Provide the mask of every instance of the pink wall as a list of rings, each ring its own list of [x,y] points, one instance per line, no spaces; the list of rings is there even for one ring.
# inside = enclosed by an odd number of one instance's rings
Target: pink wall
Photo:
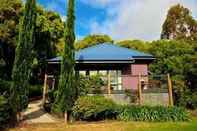
[[[147,64],[133,64],[131,65],[132,71],[132,75],[140,75],[138,74],[144,75],[148,75],[148,68]]]
[[[143,79],[146,81],[148,81],[148,76],[147,78],[148,72],[148,65],[146,64],[132,64],[129,66],[125,67],[122,71],[122,78],[123,88],[126,89],[131,89],[136,90],[138,86],[138,75],[141,74]]]

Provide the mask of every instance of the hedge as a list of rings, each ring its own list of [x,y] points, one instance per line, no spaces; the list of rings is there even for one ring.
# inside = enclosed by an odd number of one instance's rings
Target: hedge
[[[29,88],[29,98],[34,98],[35,97],[42,96],[42,85],[30,85]]]
[[[186,110],[182,108],[176,107],[170,107],[156,106],[150,107],[152,106],[122,106],[120,113],[118,117],[119,120],[128,121],[145,121],[156,122],[173,121],[185,121],[189,120],[189,116]]]
[[[111,99],[107,99],[102,96],[82,96],[84,97],[80,97],[76,102],[73,108],[73,115],[75,119],[80,120],[94,121],[97,120],[111,119],[115,119],[118,114],[117,110],[117,106]]]
[[[9,93],[9,92],[11,85],[11,81],[7,81],[0,79],[0,95],[8,95]]]
[[[11,107],[9,105],[8,101],[5,97],[1,96],[0,97],[0,128],[1,128],[5,127],[8,123],[10,119],[11,115],[10,116],[11,112]]]

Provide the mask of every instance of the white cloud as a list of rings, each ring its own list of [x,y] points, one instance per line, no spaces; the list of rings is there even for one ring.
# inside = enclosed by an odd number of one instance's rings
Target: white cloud
[[[110,35],[115,39],[137,39],[152,40],[159,39],[162,25],[165,19],[168,10],[171,6],[176,4],[179,3],[188,8],[193,12],[197,12],[197,0],[80,0],[95,7],[106,7],[108,14],[107,18],[102,22],[100,23],[97,21],[91,21],[91,26],[90,24],[91,32],[92,33],[102,33]],[[100,4],[99,6],[97,5]]]

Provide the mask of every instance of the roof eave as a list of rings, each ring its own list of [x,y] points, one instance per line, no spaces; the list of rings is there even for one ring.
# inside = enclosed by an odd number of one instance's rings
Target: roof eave
[[[135,63],[135,60],[133,59],[131,60],[77,60],[76,63],[85,63],[89,64],[87,63],[97,64],[101,64],[112,63],[116,63],[114,64],[118,63],[117,64],[121,63],[119,64],[123,63],[121,64],[126,63]],[[48,61],[48,64],[57,64],[61,63],[61,61]]]

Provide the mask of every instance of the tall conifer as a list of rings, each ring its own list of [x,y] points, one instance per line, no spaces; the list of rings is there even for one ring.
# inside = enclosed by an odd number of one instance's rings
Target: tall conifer
[[[13,66],[12,77],[13,83],[11,89],[11,104],[15,113],[20,112],[28,106],[28,95],[29,79],[31,70],[32,60],[33,62],[32,52],[34,45],[34,37],[36,18],[36,0],[26,0],[24,15],[21,20],[20,23],[19,35],[18,40],[15,56],[14,67]]]
[[[67,20],[65,26],[65,43],[63,59],[61,65],[61,71],[59,83],[58,87],[58,91],[55,102],[52,109],[55,113],[63,115],[65,113],[69,112],[71,109],[74,103],[75,99],[75,86],[74,82],[75,78],[74,70],[75,62],[74,55],[75,57],[74,50],[75,34],[74,30],[75,24],[75,17],[74,12],[75,2],[74,0],[70,0],[68,1],[67,14]]]

